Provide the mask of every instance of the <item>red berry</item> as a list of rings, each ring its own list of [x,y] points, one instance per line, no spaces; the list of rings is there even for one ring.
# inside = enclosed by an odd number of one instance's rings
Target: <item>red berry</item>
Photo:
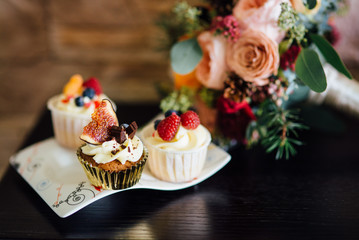
[[[187,129],[192,129],[192,130],[197,128],[200,124],[200,120],[198,114],[193,111],[189,110],[181,115],[181,122],[183,127]]]
[[[85,103],[84,106],[85,108],[89,108],[91,106],[92,102],[87,102],[89,103]]]
[[[171,141],[175,136],[179,128],[180,124],[181,121],[179,116],[174,113],[173,114],[169,116],[164,119],[158,124],[157,129],[159,135],[163,140],[167,141]]]
[[[103,92],[101,86],[99,82],[96,78],[92,77],[90,78],[86,81],[83,83],[83,87],[87,88],[91,88],[95,90],[96,95],[98,95],[102,93]]]
[[[95,108],[99,107],[101,103],[100,101],[95,101],[94,104],[95,104]]]

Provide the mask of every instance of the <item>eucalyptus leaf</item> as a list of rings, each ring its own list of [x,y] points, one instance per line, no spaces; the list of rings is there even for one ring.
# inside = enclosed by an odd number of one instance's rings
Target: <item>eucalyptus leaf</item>
[[[190,39],[178,42],[171,48],[170,56],[172,69],[177,73],[181,74],[185,74],[189,73],[194,70],[197,65],[201,59],[203,54],[201,49],[196,39],[192,38]]]
[[[345,66],[335,49],[332,46],[325,38],[317,34],[310,34],[311,39],[318,48],[328,63],[329,63],[340,72],[350,79],[352,79],[352,75],[351,74]]]
[[[326,77],[318,55],[314,50],[308,49],[304,48],[306,49],[302,49],[296,61],[295,72],[299,79],[311,89],[314,91],[319,93],[324,91],[327,86]]]

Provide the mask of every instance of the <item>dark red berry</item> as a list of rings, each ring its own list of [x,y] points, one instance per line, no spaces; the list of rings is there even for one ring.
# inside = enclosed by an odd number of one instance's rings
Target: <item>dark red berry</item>
[[[175,136],[179,128],[181,121],[179,116],[174,113],[173,114],[169,116],[164,119],[158,124],[157,129],[159,135],[163,140],[167,141],[171,141]]]
[[[87,88],[91,88],[94,89],[96,94],[98,95],[102,93],[103,92],[101,86],[99,82],[96,78],[92,77],[90,78],[86,81],[83,83],[83,87]]]
[[[181,121],[182,125],[184,128],[192,130],[197,128],[200,124],[200,120],[198,114],[193,111],[190,110],[181,115]]]

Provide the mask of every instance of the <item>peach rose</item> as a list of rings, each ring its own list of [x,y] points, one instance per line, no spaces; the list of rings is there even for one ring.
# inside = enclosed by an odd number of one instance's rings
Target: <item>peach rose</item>
[[[268,77],[273,74],[277,74],[277,70],[279,65],[280,59],[278,49],[278,44],[266,36],[263,32],[248,29],[242,33],[242,35],[238,41],[232,44],[228,45],[227,51],[232,54],[228,54],[226,59],[229,69],[234,72],[246,81],[253,82],[258,85],[263,85],[268,83]]]
[[[285,31],[281,30],[278,26],[278,20],[281,12],[281,8],[280,4],[283,2],[286,2],[290,4],[288,0],[240,0],[233,9],[233,15],[237,18],[242,29],[250,28],[255,29],[264,33],[269,37],[278,43],[282,41],[285,36]]]
[[[205,87],[220,90],[224,89],[224,81],[226,77],[226,69],[227,69],[225,61],[226,49],[226,39],[222,36],[214,36],[210,31],[205,31],[200,34],[197,39],[203,53],[203,56],[196,69],[196,76],[199,82],[201,82]]]

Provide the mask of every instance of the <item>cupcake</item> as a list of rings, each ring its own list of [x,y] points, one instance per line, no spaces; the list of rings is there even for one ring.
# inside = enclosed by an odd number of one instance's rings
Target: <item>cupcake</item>
[[[211,136],[209,132],[200,122],[198,115],[192,111],[188,111],[180,116],[175,112],[166,112],[164,120],[156,120],[154,124],[149,124],[143,129],[141,137],[148,149],[149,153],[148,166],[153,175],[159,179],[164,181],[178,183],[190,181],[198,177],[202,170],[205,163],[208,146],[211,141]]]
[[[86,143],[77,149],[77,157],[92,185],[105,189],[113,189],[111,190],[124,189],[133,186],[139,181],[148,156],[147,150],[140,139],[136,136],[137,126],[136,121],[129,124],[123,124],[119,126],[118,120],[110,101],[105,98],[95,110],[91,117],[92,121],[85,126],[80,138]]]
[[[55,96],[48,100],[47,104],[48,108],[51,112],[52,119],[55,138],[59,144],[65,147],[75,149],[79,147],[82,143],[79,137],[81,135],[83,127],[91,121],[91,114],[98,105],[100,104],[101,100],[107,98],[107,96],[103,94],[101,86],[96,78],[91,78],[85,81],[83,79],[81,75],[77,74],[71,77],[68,83],[64,86],[63,93]]]

